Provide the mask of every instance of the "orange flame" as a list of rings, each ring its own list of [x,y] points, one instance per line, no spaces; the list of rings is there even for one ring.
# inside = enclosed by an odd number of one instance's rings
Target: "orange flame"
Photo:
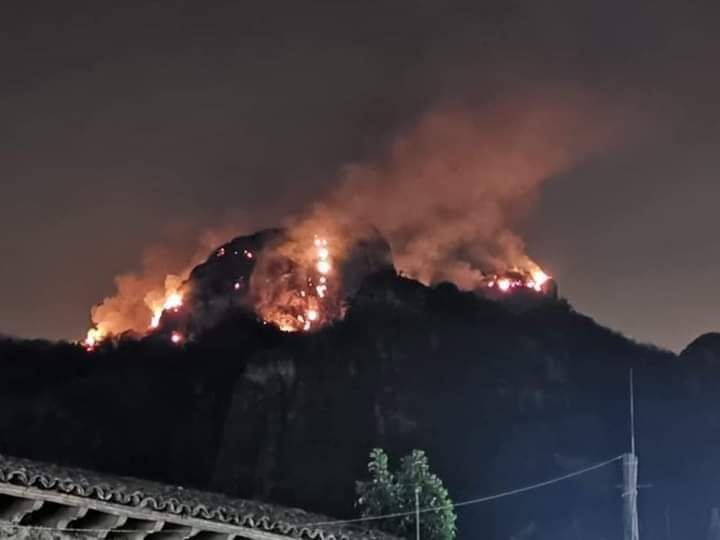
[[[159,326],[162,315],[165,311],[172,311],[176,312],[183,307],[183,293],[179,290],[182,283],[181,279],[177,276],[173,275],[168,275],[165,280],[165,290],[164,294],[157,291],[150,291],[145,296],[144,302],[150,312],[149,330],[155,329]],[[100,321],[94,326],[88,330],[86,337],[81,344],[88,350],[94,350],[98,344],[112,336],[113,332],[109,331],[105,326],[104,321]]]
[[[304,244],[304,240],[293,240],[290,258],[295,266],[290,275],[282,279],[269,280],[274,288],[268,300],[256,303],[256,311],[265,322],[276,325],[281,331],[288,332],[308,331],[318,327],[333,319],[331,306],[330,287],[330,280],[334,272],[334,266],[330,243],[327,238],[315,235],[311,243]]]
[[[94,350],[95,347],[107,337],[107,334],[100,328],[92,328],[88,330],[86,338],[83,342],[83,346],[89,351]]]
[[[152,308],[153,313],[150,324],[150,329],[158,328],[163,312],[172,310],[177,312],[183,306],[183,295],[179,292],[175,291],[168,294],[165,299],[162,305],[158,307]]]
[[[507,293],[515,289],[524,288],[530,289],[542,293],[544,285],[552,278],[539,268],[529,270],[513,268],[504,273],[493,275],[486,280],[486,287],[491,289],[495,288],[503,293]]]

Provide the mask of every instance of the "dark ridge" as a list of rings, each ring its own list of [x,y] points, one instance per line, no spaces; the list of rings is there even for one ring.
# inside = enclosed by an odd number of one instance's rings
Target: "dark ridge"
[[[353,485],[364,474],[368,452],[374,445],[386,448],[393,459],[413,448],[424,448],[456,501],[498,492],[570,472],[628,451],[628,369],[635,368],[641,480],[654,486],[642,499],[642,528],[647,537],[664,537],[666,508],[687,539],[704,536],[710,514],[720,497],[715,475],[720,436],[720,412],[715,391],[720,383],[720,362],[695,360],[717,350],[718,334],[701,336],[680,356],[632,341],[577,312],[563,298],[534,302],[522,307],[478,297],[446,282],[429,288],[388,268],[367,274],[349,300],[345,319],[314,333],[289,335],[259,321],[246,307],[230,306],[216,323],[198,331],[195,339],[177,348],[161,335],[106,343],[91,354],[72,344],[7,339],[0,342],[0,453],[226,493],[230,496],[257,499],[334,515],[354,517]],[[460,538],[506,539],[531,525],[538,540],[572,540],[580,529],[585,540],[621,537],[620,468],[613,466],[546,490],[460,511]]]
[[[680,357],[688,360],[700,357],[704,357],[706,359],[714,359],[720,361],[720,333],[707,333],[700,336],[693,341],[681,352]]]

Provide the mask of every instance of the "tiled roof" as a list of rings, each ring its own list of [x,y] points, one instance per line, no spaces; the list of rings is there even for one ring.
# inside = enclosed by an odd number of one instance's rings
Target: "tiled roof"
[[[57,493],[89,498],[108,503],[172,514],[176,516],[201,519],[258,530],[291,537],[313,540],[391,540],[395,538],[381,532],[339,525],[323,524],[334,520],[325,516],[309,513],[301,509],[289,508],[253,501],[232,498],[219,494],[195,490],[127,477],[105,475],[81,469],[65,467],[28,460],[0,455],[0,482],[18,486],[52,491]]]

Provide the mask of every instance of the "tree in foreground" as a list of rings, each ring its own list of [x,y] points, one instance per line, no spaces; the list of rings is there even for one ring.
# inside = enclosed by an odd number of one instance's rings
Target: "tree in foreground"
[[[356,482],[357,505],[363,518],[392,514],[407,514],[398,517],[382,519],[368,523],[373,527],[397,536],[411,539],[416,537],[416,489],[418,496],[420,509],[434,509],[420,512],[420,535],[422,540],[454,540],[456,532],[456,517],[450,497],[440,478],[430,471],[427,457],[423,451],[415,450],[401,459],[399,469],[394,473],[390,471],[388,455],[381,449],[374,449],[370,454],[368,468],[371,480]]]

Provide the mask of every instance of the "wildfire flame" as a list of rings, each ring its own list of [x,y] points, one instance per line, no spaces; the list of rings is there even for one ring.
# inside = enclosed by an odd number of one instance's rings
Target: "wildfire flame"
[[[87,333],[87,335],[83,343],[84,347],[88,350],[92,350],[101,342],[107,337],[106,333],[102,329],[98,328],[91,328]]]
[[[227,284],[228,290],[243,295],[241,301],[248,300],[264,324],[273,324],[283,332],[306,332],[319,328],[341,317],[343,309],[340,299],[343,285],[337,269],[345,266],[347,255],[347,239],[332,229],[328,230],[322,225],[307,227],[301,232],[296,231],[281,244],[254,253],[246,249],[230,251],[223,247],[216,250],[213,256],[221,258],[232,254],[253,260],[253,275],[235,277]],[[142,334],[159,329],[164,313],[179,313],[185,306],[188,283],[178,275],[167,275],[164,284],[142,295],[141,288],[137,323],[129,330]],[[508,294],[514,291],[529,290],[544,295],[548,290],[546,284],[552,278],[530,260],[525,264],[492,274],[480,274],[481,282],[475,281],[473,286],[489,292],[491,297]],[[95,319],[96,324],[89,330],[82,344],[87,350],[92,351],[102,342],[127,330],[108,317]],[[166,338],[177,346],[191,338],[178,330],[174,323],[173,330]],[[143,308],[147,308],[148,326],[143,328]],[[322,229],[326,234],[312,234]]]
[[[183,306],[183,297],[181,293],[176,291],[171,293],[165,298],[164,302],[161,306],[153,308],[153,313],[150,324],[150,328],[154,329],[158,327],[163,313],[172,310],[177,312]]]
[[[489,277],[486,281],[486,288],[495,289],[503,293],[507,293],[514,290],[524,288],[533,290],[537,292],[542,292],[545,284],[552,278],[539,268],[529,271],[522,269],[514,268],[502,274],[495,274]]]
[[[183,296],[179,289],[180,283],[172,276],[168,276],[166,280],[166,289],[164,298],[161,296],[159,301],[156,299],[159,295],[152,293],[148,293],[145,298],[145,302],[151,314],[149,325],[150,330],[158,328],[162,316],[164,312],[169,311],[177,312],[183,307]],[[86,337],[82,343],[85,348],[90,351],[94,350],[101,342],[109,338],[112,334],[103,327],[102,322],[88,330]],[[174,333],[171,337],[172,343],[178,343],[183,340],[181,335],[179,341]]]
[[[299,268],[298,272],[305,276],[299,287],[289,291],[285,295],[288,300],[287,305],[270,306],[266,309],[260,308],[260,314],[264,321],[276,325],[281,331],[288,332],[308,331],[331,318],[327,312],[326,305],[328,301],[329,279],[333,272],[333,263],[328,240],[323,237],[315,236],[311,245],[306,248],[307,256],[302,258],[306,263],[306,268]]]

